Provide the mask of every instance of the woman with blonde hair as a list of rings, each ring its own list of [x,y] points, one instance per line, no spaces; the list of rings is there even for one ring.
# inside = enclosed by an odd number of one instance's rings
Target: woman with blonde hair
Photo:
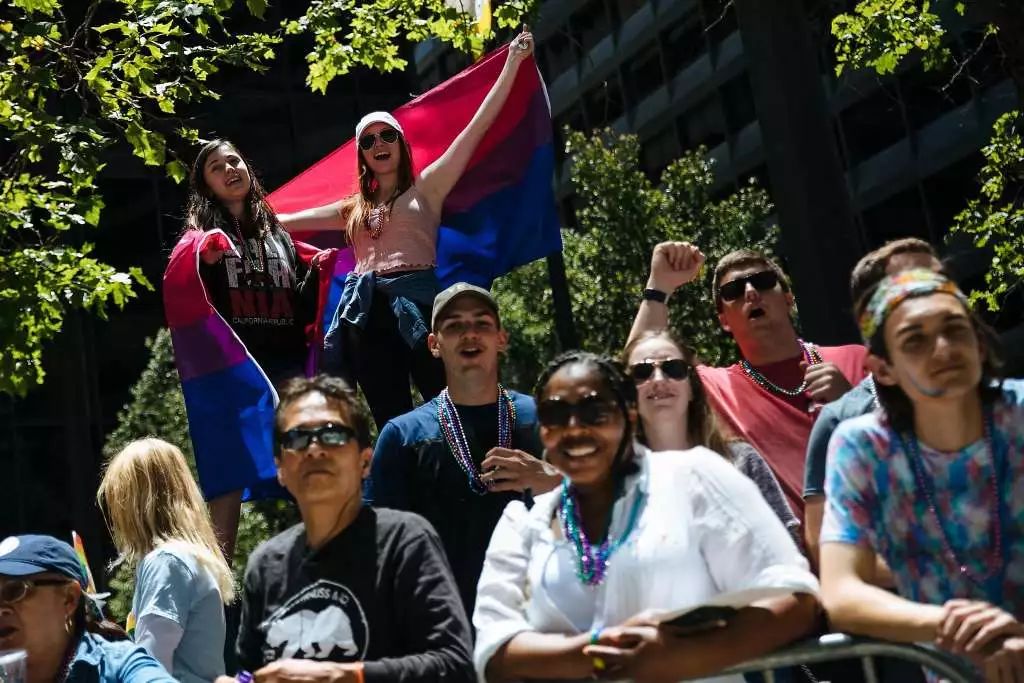
[[[223,606],[235,598],[231,570],[218,546],[206,505],[180,449],[158,438],[145,438],[130,443],[109,461],[96,498],[105,512],[121,561],[137,566],[135,590],[129,622],[129,631],[134,621],[134,637],[181,682],[210,681],[225,673],[223,653],[226,626]]]

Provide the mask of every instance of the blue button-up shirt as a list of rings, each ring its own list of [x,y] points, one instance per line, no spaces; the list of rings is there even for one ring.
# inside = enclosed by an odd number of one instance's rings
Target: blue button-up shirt
[[[67,683],[175,683],[175,679],[141,646],[131,641],[110,642],[95,634],[85,633],[79,642],[70,668]]]

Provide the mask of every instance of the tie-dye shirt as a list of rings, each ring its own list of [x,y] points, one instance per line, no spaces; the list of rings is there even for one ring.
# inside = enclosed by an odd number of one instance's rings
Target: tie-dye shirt
[[[842,422],[830,441],[826,477],[826,505],[820,542],[836,542],[869,547],[885,559],[894,574],[899,595],[917,602],[940,604],[952,598],[969,598],[996,603],[1019,618],[1024,617],[1024,380],[1005,380],[1002,386],[1002,398],[993,405],[994,434],[992,450],[983,438],[957,452],[947,453],[934,450],[919,442],[920,461],[931,485],[938,515],[958,560],[946,557],[942,533],[918,484],[905,444],[878,412]],[[983,588],[961,574],[957,562],[965,563],[974,577],[985,577],[996,562],[992,520],[992,475],[995,466],[1001,501],[1003,572],[995,571]]]

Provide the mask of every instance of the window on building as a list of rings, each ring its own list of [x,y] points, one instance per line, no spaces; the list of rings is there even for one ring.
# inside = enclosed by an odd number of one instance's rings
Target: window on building
[[[591,129],[610,125],[624,113],[624,103],[621,85],[618,76],[613,76],[597,86],[584,95],[587,121]]]
[[[593,47],[610,33],[612,29],[608,12],[604,0],[591,0],[572,16],[570,21],[574,35],[584,54],[588,53]]]
[[[670,78],[684,69],[706,51],[707,44],[699,14],[695,8],[682,18],[664,30],[661,34],[661,42],[667,71]]]
[[[749,77],[745,72],[721,86],[720,91],[721,99],[725,117],[726,126],[729,133],[735,133],[741,130],[748,124],[755,120],[756,116],[755,104]]]
[[[967,68],[974,85],[975,91],[980,93],[1005,80],[1008,76],[1007,65],[1001,49],[993,36],[986,37],[983,28],[978,28],[969,31],[965,31],[961,36],[964,54],[972,55]]]
[[[661,58],[657,45],[653,45],[638,55],[624,67],[627,90],[631,106],[635,106],[640,100],[649,95],[663,85],[665,81]]]
[[[877,248],[890,240],[906,237],[916,237],[929,240],[929,232],[918,186],[916,184],[903,191],[866,209],[861,214],[871,249]]]
[[[704,18],[705,30],[712,45],[720,43],[737,30],[738,27],[733,0],[701,0],[701,7]]]
[[[935,173],[923,181],[924,198],[933,228],[935,241],[944,239],[957,214],[964,209],[968,199],[978,193],[977,175],[983,163],[983,158],[979,151]]]
[[[542,72],[548,80],[552,81],[575,66],[577,62],[576,52],[569,35],[565,32],[560,30],[545,41],[543,48],[545,55],[545,65],[548,70]]]
[[[725,122],[717,92],[713,93],[679,117],[678,122],[680,134],[680,139],[684,149],[693,149],[701,145],[706,146],[709,151],[726,140]]]
[[[629,19],[632,15],[645,6],[649,4],[649,0],[616,0],[614,7],[618,16],[619,21],[623,22]]]
[[[641,166],[643,171],[651,180],[655,181],[659,179],[662,172],[672,161],[680,156],[680,150],[678,138],[674,126],[668,126],[644,141],[641,147]]]
[[[919,129],[952,109],[969,101],[972,93],[968,77],[965,73],[951,82],[949,71],[926,71],[919,65],[900,75],[899,80],[900,92],[905,105],[909,122],[914,129]]]
[[[841,112],[839,116],[847,145],[848,161],[851,166],[856,165],[896,143],[907,135],[903,117],[895,91],[891,87],[881,86],[864,99]]]

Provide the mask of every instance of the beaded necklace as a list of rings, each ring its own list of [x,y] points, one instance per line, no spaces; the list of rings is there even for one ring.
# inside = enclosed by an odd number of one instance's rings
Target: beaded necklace
[[[235,233],[238,239],[243,261],[249,265],[245,274],[246,283],[251,287],[265,287],[269,281],[267,273],[267,260],[266,245],[262,234],[258,234],[257,238],[260,248],[255,257],[250,253],[247,240],[244,236],[237,218],[232,217]]]
[[[470,489],[478,495],[485,495],[488,491],[487,485],[481,481],[479,471],[473,460],[472,454],[455,405],[450,397],[449,391],[446,387],[438,397],[438,420],[452,455],[467,477]],[[503,386],[498,383],[498,447],[511,448],[511,437],[515,428],[516,418],[515,406],[510,396]]]
[[[984,564],[989,570],[984,574],[979,576],[968,567],[965,559],[956,552],[939,515],[934,498],[934,485],[924,468],[918,440],[914,434],[899,437],[909,457],[914,473],[918,491],[923,497],[933,521],[939,530],[944,556],[960,574],[987,592],[986,582],[1003,573],[1004,565],[1001,517],[1001,490],[997,471],[998,466],[994,441],[994,421],[991,411],[986,411],[984,431],[984,437],[992,464],[989,481],[991,505],[990,512],[994,546]]]
[[[387,214],[387,204],[382,204],[372,208],[367,215],[366,224],[369,235],[372,240],[378,240],[381,236]]]
[[[806,379],[795,389],[791,390],[781,387],[772,382],[754,367],[745,359],[740,359],[740,366],[747,377],[756,384],[766,390],[790,397],[797,397],[806,391],[808,384]],[[817,365],[823,361],[817,348],[799,339],[797,340],[808,365]]]
[[[577,562],[577,576],[582,583],[591,586],[600,585],[606,577],[612,554],[627,541],[635,526],[641,504],[645,496],[642,492],[638,491],[631,507],[626,527],[622,535],[613,541],[609,532],[598,547],[594,548],[584,531],[579,505],[575,491],[570,485],[569,478],[563,480],[559,512],[565,536],[574,546]]]

